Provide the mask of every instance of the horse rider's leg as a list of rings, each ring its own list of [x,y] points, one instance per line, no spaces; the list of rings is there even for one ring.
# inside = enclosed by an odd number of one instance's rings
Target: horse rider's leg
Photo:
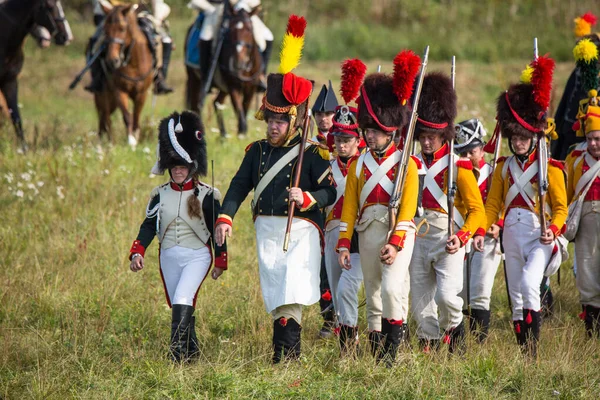
[[[223,115],[223,110],[225,107],[223,103],[227,95],[220,91],[215,99],[213,104],[216,115],[221,137],[227,139],[228,135],[225,127]]]
[[[84,89],[92,93],[102,92],[104,80],[104,72],[101,65],[101,61],[102,55],[91,65],[90,72],[92,80]],[[86,51],[86,60],[89,60],[98,50],[101,44],[104,42],[103,25],[99,25],[93,36],[90,37]]]
[[[163,77],[166,81],[168,74],[168,70],[170,62],[172,50],[172,39],[169,35],[162,36],[162,66],[161,70],[162,70]]]
[[[243,102],[243,94],[241,90],[237,89],[232,89],[230,94],[234,110],[237,115],[238,121],[238,137],[242,138],[246,136],[247,132],[247,126],[246,115],[244,111]]]
[[[137,139],[133,135],[133,120],[131,112],[128,109],[128,103],[129,97],[127,93],[118,89],[116,93],[116,103],[122,114],[124,123],[126,127],[127,131],[128,139],[128,143],[131,147],[135,147],[137,144]]]
[[[203,41],[205,40],[200,40],[198,44],[199,48],[200,68],[202,79],[205,80],[208,74],[211,62],[212,44],[212,40]]]
[[[140,119],[142,110],[146,100],[147,94],[147,90],[143,90],[138,93],[134,98],[133,123],[133,135],[137,142],[140,138]]]
[[[18,106],[18,83],[16,77],[3,82],[0,87],[0,90],[4,95],[10,116],[14,126],[19,143],[23,152],[27,151],[28,147],[25,141],[21,118]]]
[[[173,92],[173,88],[167,86],[163,74],[162,66],[163,64],[163,43],[160,39],[160,34],[152,21],[148,18],[138,18],[139,26],[147,39],[150,51],[151,51],[156,69],[154,77],[154,93],[159,95],[166,94]]]
[[[254,38],[260,50],[262,59],[262,72],[258,86],[262,90],[266,90],[266,74],[269,61],[271,56],[274,37],[272,32],[256,14],[251,17]]]

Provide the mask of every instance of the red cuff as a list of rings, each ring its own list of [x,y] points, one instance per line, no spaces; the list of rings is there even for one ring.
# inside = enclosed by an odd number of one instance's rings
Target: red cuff
[[[466,231],[460,230],[456,233],[456,235],[459,239],[461,243],[461,247],[463,247],[468,241],[471,236],[471,232],[470,231]]]
[[[560,234],[560,230],[556,225],[552,224],[549,228],[553,233],[555,238]]]
[[[393,234],[390,238],[388,242],[388,244],[390,244],[398,248],[398,251],[402,250],[404,246],[404,243],[406,238],[406,234],[401,236],[396,234]]]
[[[500,219],[496,222],[496,226],[497,225],[501,228],[499,229],[503,229],[504,225],[504,219]]]
[[[485,236],[486,234],[486,230],[485,232],[484,228],[481,227],[477,229],[474,235],[475,236]]]
[[[220,268],[224,270],[227,270],[227,264],[228,266],[227,257],[227,252],[223,251],[225,252],[221,252],[220,256],[216,257],[214,262],[215,266],[215,267]]]
[[[220,214],[215,222],[215,226],[219,225],[220,223],[224,223],[230,226],[232,226],[232,218],[225,214]]]
[[[308,192],[303,192],[303,202],[301,206],[300,207],[297,203],[296,205],[300,210],[301,211],[306,211],[310,208],[315,204],[317,203],[313,196]]]
[[[131,248],[130,251],[129,259],[131,260],[132,256],[137,253],[141,255],[143,258],[145,255],[145,250],[144,246],[142,246],[140,241],[139,240],[135,240],[133,243]]]
[[[349,239],[345,238],[340,238],[338,241],[336,249],[343,248],[347,248],[349,251],[351,247],[351,242]]]

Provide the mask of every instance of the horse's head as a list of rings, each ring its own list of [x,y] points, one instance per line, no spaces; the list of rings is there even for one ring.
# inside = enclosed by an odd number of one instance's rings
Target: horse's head
[[[229,23],[229,39],[232,50],[231,60],[233,61],[231,67],[238,71],[248,73],[252,72],[253,62],[253,57],[257,56],[256,49],[256,44],[254,39],[253,30],[251,19],[252,13],[249,13],[243,8],[235,12],[232,11]]]
[[[60,0],[43,0],[38,3],[38,8],[35,13],[35,23],[47,29],[47,30],[54,39],[54,42],[58,45],[68,45],[73,39],[72,31],[66,18]]]
[[[116,6],[109,9],[105,8],[106,17],[104,21],[104,32],[107,44],[106,55],[106,61],[108,66],[113,69],[118,69],[125,63],[126,55],[126,49],[131,46],[133,40],[130,28],[131,24],[137,24],[137,20],[136,13],[138,6],[135,4],[126,6]]]

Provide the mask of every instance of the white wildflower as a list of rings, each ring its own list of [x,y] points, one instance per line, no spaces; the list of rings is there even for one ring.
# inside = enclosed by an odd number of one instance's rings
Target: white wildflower
[[[36,185],[33,183],[28,183],[27,186],[27,188],[34,190],[37,190]]]
[[[44,182],[42,181],[38,181],[37,184],[38,187],[42,187],[44,186]]]
[[[57,189],[57,194],[58,198],[62,200],[63,198],[64,200],[65,196],[63,192],[63,186],[57,186],[56,191]]]
[[[20,187],[24,187],[23,186],[22,182],[17,182],[17,187],[22,188]]]
[[[9,172],[4,175],[5,179],[9,184],[13,182],[14,178],[14,177],[12,173]]]
[[[24,192],[21,190],[19,190],[15,192],[15,194],[17,197],[21,197],[21,199],[24,195]]]
[[[106,169],[103,171],[104,175],[109,175],[110,171],[107,169]]]
[[[144,146],[143,151],[145,154],[150,154],[151,152],[150,148],[146,147],[145,148]]]
[[[20,176],[22,180],[27,182],[28,181],[31,179],[31,174],[27,172],[26,173],[22,173]]]

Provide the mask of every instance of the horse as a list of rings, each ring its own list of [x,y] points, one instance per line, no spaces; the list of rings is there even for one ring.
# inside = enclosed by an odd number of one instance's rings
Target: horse
[[[111,115],[118,107],[122,114],[127,131],[129,146],[136,147],[139,138],[140,126],[140,116],[147,96],[148,90],[152,83],[155,70],[148,40],[138,25],[137,16],[137,4],[113,6],[102,3],[106,17],[104,21],[104,34],[106,47],[105,54],[101,61],[107,76],[102,91],[94,94],[95,104],[99,119],[99,136],[108,135],[109,140],[112,140],[112,130]],[[134,102],[133,115],[129,110],[129,98]]]
[[[27,35],[35,26],[45,28],[57,45],[67,45],[72,41],[73,37],[69,24],[65,17],[60,0],[6,0],[0,3],[0,56],[0,116],[10,117],[14,126],[19,143],[23,152],[27,152],[27,145],[25,140],[21,117],[18,106],[18,76],[24,64],[23,44]]]
[[[226,138],[227,134],[222,113],[223,103],[229,93],[238,121],[238,137],[245,137],[247,133],[247,115],[262,72],[262,60],[260,52],[254,38],[251,18],[256,9],[250,13],[243,9],[236,12],[229,6],[229,27],[225,35],[222,49],[219,55],[217,68],[211,86],[219,90],[213,105],[216,114],[221,137]],[[187,78],[186,91],[186,104],[187,108],[201,115],[200,105],[204,102],[204,95],[203,91],[205,78],[200,70],[186,65]],[[193,24],[188,30],[186,38],[186,54],[188,40]]]

